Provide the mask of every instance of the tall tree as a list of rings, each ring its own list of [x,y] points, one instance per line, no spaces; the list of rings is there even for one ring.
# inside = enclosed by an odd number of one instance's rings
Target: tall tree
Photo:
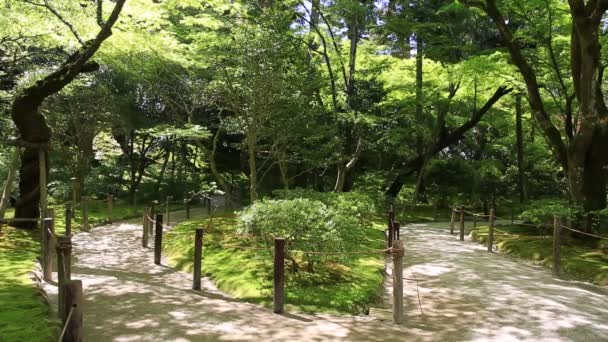
[[[40,108],[45,99],[61,90],[81,73],[93,71],[100,67],[97,63],[89,61],[101,46],[103,42],[111,36],[113,27],[117,20],[126,0],[117,0],[115,5],[108,19],[104,21],[103,16],[102,0],[97,0],[97,19],[100,30],[92,40],[84,41],[72,25],[55,10],[51,6],[49,2],[32,3],[49,11],[68,26],[82,46],[68,57],[56,70],[30,85],[25,87],[16,94],[11,107],[11,115],[19,133],[19,138],[15,144],[25,147],[21,160],[19,189],[20,193],[19,199],[16,204],[15,218],[33,218],[39,216],[40,169],[38,156],[40,148],[47,149],[51,136],[51,131],[44,116],[40,112]],[[46,165],[48,173],[48,154],[45,150]]]

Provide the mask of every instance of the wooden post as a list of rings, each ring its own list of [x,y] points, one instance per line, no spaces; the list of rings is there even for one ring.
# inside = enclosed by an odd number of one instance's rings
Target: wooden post
[[[82,281],[78,280],[72,280],[59,285],[60,297],[64,298],[63,303],[60,303],[59,310],[60,317],[65,328],[65,332],[63,334],[62,342],[81,342],[83,339],[83,300]],[[70,311],[72,312],[70,316]]]
[[[161,214],[157,214],[156,217],[156,228],[155,235],[154,258],[154,262],[156,265],[160,265],[161,263],[162,238],[163,222],[163,215]]]
[[[72,248],[71,237],[67,236],[57,236],[57,244],[56,248],[57,254],[58,284],[71,280],[71,254]]]
[[[195,232],[194,258],[193,280],[193,284],[192,289],[197,290],[201,290],[202,265],[202,259],[203,237],[203,228],[198,228]]]
[[[43,228],[42,237],[43,235],[42,250],[43,252],[42,259],[43,279],[47,282],[52,282],[52,275],[53,271],[52,266],[52,259],[53,243],[52,236],[54,229],[53,224],[54,220],[47,220],[45,219],[42,224]],[[54,217],[54,212],[52,208],[46,212],[50,217]]]
[[[489,224],[488,243],[488,252],[492,252],[493,248],[493,239],[495,224],[495,209],[493,208],[491,209],[490,210]]]
[[[456,213],[456,209],[454,208],[452,208],[451,222],[450,225],[450,234],[454,235],[454,229]]]
[[[88,211],[88,198],[87,196],[83,196],[81,197],[82,217],[82,230],[86,232],[90,230],[89,220]]]
[[[460,208],[460,241],[464,241],[465,223],[465,215],[464,208],[462,205]]]
[[[40,217],[43,218],[48,217],[46,216],[47,210],[47,181],[46,158],[46,154],[44,149],[39,149],[39,173],[40,171],[39,177],[40,189],[39,193],[40,199]]]
[[[392,245],[393,249],[393,316],[396,324],[404,324],[403,283],[403,267],[404,245],[403,241],[399,240],[395,240]]]
[[[70,204],[69,202],[65,204],[65,221],[66,219],[65,226],[65,235],[67,236],[71,236],[72,234],[72,213],[71,202]]]
[[[108,219],[109,223],[112,223],[113,221],[113,217],[112,213],[113,209],[113,196],[112,194],[108,194],[107,200],[108,202]]]
[[[274,287],[273,310],[274,313],[280,314],[284,312],[285,293],[284,284],[284,269],[285,247],[285,240],[282,238],[275,238],[274,268]]]
[[[150,209],[149,218],[153,219],[155,217],[156,213],[156,205],[159,203],[155,200],[154,200]],[[154,227],[154,223],[150,220],[149,221],[149,232],[150,236],[153,236],[155,231]]]
[[[148,231],[149,227],[148,220],[149,210],[148,208],[144,208],[143,219],[143,226],[142,243],[142,247],[144,248],[148,248],[149,239],[149,235]]]
[[[210,215],[211,213],[211,199],[209,196],[206,201],[207,205],[207,214]]]
[[[394,236],[393,241],[398,240],[400,240],[400,222],[395,221],[394,223],[393,221],[393,226]]]
[[[473,228],[476,228],[477,226],[477,222],[478,218],[477,214],[475,214],[473,215],[474,219],[473,224]]]
[[[554,225],[553,248],[553,272],[552,272],[555,277],[559,277],[561,274],[561,221],[558,216],[554,216]]]

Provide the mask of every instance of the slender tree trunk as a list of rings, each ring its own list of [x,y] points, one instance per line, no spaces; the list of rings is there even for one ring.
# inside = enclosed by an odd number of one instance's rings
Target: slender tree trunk
[[[522,116],[523,114],[521,96],[519,93],[516,97],[516,135],[518,174],[518,181],[519,199],[520,203],[524,203],[527,197],[526,190],[526,182],[524,162],[524,144],[523,137]]]
[[[250,200],[252,204],[256,201],[258,197],[257,192],[257,167],[256,163],[257,137],[257,133],[255,129],[249,127],[248,132],[246,139],[247,140],[248,156],[248,160],[250,172]]]
[[[165,174],[169,159],[170,154],[170,150],[168,146],[165,151],[165,155],[163,161],[163,162],[159,176],[156,183],[155,189],[155,193],[159,193],[160,192],[160,188]]]

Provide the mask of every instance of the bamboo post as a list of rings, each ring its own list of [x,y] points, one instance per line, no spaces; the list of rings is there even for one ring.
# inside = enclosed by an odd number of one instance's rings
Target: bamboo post
[[[554,225],[553,248],[553,275],[558,278],[561,274],[561,221],[558,216],[554,216]]]
[[[71,180],[72,186],[72,201],[73,203],[77,203],[77,199],[78,185],[79,187],[78,182],[76,177],[73,177],[69,180]]]
[[[170,201],[172,200],[172,196],[166,196],[166,203],[165,214],[166,224],[169,225],[170,225]]]
[[[403,282],[403,267],[404,245],[403,241],[399,240],[395,240],[392,245],[393,249],[393,312],[394,322],[400,325],[404,323]]]
[[[88,202],[89,198],[87,196],[83,196],[81,197],[82,217],[82,230],[86,232],[90,230],[89,220],[88,209]]]
[[[72,234],[72,211],[71,202],[70,204],[69,202],[65,204],[65,221],[66,219],[65,226],[65,235],[67,236],[71,236]]]
[[[113,196],[112,194],[108,194],[107,198],[108,212],[108,219],[109,223],[112,223],[113,221],[113,217],[112,213],[113,209]]]
[[[72,280],[59,285],[60,297],[64,298],[63,303],[60,303],[59,309],[60,317],[63,323],[65,330],[62,337],[61,342],[81,342],[83,339],[83,301],[82,280]]]
[[[400,222],[395,221],[394,223],[393,221],[393,226],[394,236],[393,241],[398,240],[400,240]]]
[[[45,219],[47,211],[47,180],[46,159],[46,155],[45,150],[41,148],[38,152],[39,162],[39,183],[40,183],[39,187],[40,191],[39,190],[40,202],[40,217]]]
[[[12,185],[14,181],[19,164],[20,156],[20,148],[15,146],[15,152],[12,159],[9,167],[7,179],[0,199],[0,220],[4,219],[5,215],[10,199],[12,189]],[[2,224],[4,223],[0,222],[0,232],[2,229]]]
[[[193,284],[192,289],[197,290],[201,290],[202,265],[202,259],[203,237],[203,228],[198,228],[195,232],[194,258],[193,280]]]
[[[284,284],[284,269],[285,247],[285,240],[282,238],[275,238],[274,268],[273,301],[273,312],[279,314],[284,312],[285,293]]]
[[[465,215],[464,208],[462,205],[460,208],[460,241],[464,241],[465,223]]]
[[[53,268],[52,270],[52,254],[53,248],[52,235],[54,230],[53,225],[54,219],[47,220],[45,219],[42,224],[43,228],[42,237],[43,235],[42,249],[43,253],[42,258],[42,262],[43,278],[47,283],[52,281]],[[49,209],[47,213],[51,218],[55,215],[53,209]]]
[[[495,224],[495,209],[493,208],[491,209],[490,210],[489,224],[488,243],[488,252],[492,252],[493,248],[493,240]]]
[[[392,214],[394,212],[390,211],[387,213],[388,219],[388,236],[387,247],[392,247],[392,245],[394,238],[394,230]]]
[[[144,248],[148,248],[149,240],[149,235],[148,231],[149,227],[148,222],[149,209],[148,208],[144,208],[143,217],[143,222],[142,247]]]
[[[454,235],[454,229],[456,213],[456,209],[454,208],[452,208],[451,220],[450,225],[450,234]]]
[[[156,217],[156,229],[155,234],[154,257],[154,263],[157,265],[161,265],[161,255],[162,245],[163,215],[161,214],[157,214]]]

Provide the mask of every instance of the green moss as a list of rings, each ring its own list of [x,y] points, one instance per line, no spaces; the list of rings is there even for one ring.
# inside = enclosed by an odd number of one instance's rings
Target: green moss
[[[533,261],[548,268],[552,267],[553,261],[552,251],[553,241],[552,236],[549,236],[547,230],[541,230],[533,228],[517,226],[506,226],[495,229],[494,241],[499,251]],[[563,271],[566,275],[578,280],[592,282],[603,286],[608,285],[608,253],[604,250],[574,244],[574,241],[565,239],[561,250]],[[488,226],[475,229],[471,232],[473,240],[487,244]]]
[[[0,291],[0,341],[48,341],[53,339],[58,328],[58,322],[49,318],[48,308],[44,303],[35,285],[29,277],[29,273],[34,269],[35,261],[40,249],[39,243],[35,241],[32,233],[4,226],[3,232],[0,236]]]
[[[326,312],[361,313],[381,297],[383,281],[384,255],[378,253],[370,255],[358,255],[346,264],[331,261],[315,267],[315,272],[311,273],[301,270],[296,273],[286,272],[286,305],[288,309],[306,312]],[[214,219],[212,226],[205,232],[203,254],[203,273],[211,278],[220,289],[239,299],[270,306],[272,299],[272,253],[268,246],[236,234],[236,217],[229,214]],[[193,252],[194,229],[207,226],[207,220],[195,220],[180,224],[166,236],[163,249],[171,264],[182,270],[191,272],[193,265]],[[362,248],[373,249],[382,249],[384,245],[383,224],[377,223],[369,226],[366,232],[367,239],[362,242]],[[253,247],[259,249],[232,248],[236,247]],[[287,262],[288,270],[291,262]]]

